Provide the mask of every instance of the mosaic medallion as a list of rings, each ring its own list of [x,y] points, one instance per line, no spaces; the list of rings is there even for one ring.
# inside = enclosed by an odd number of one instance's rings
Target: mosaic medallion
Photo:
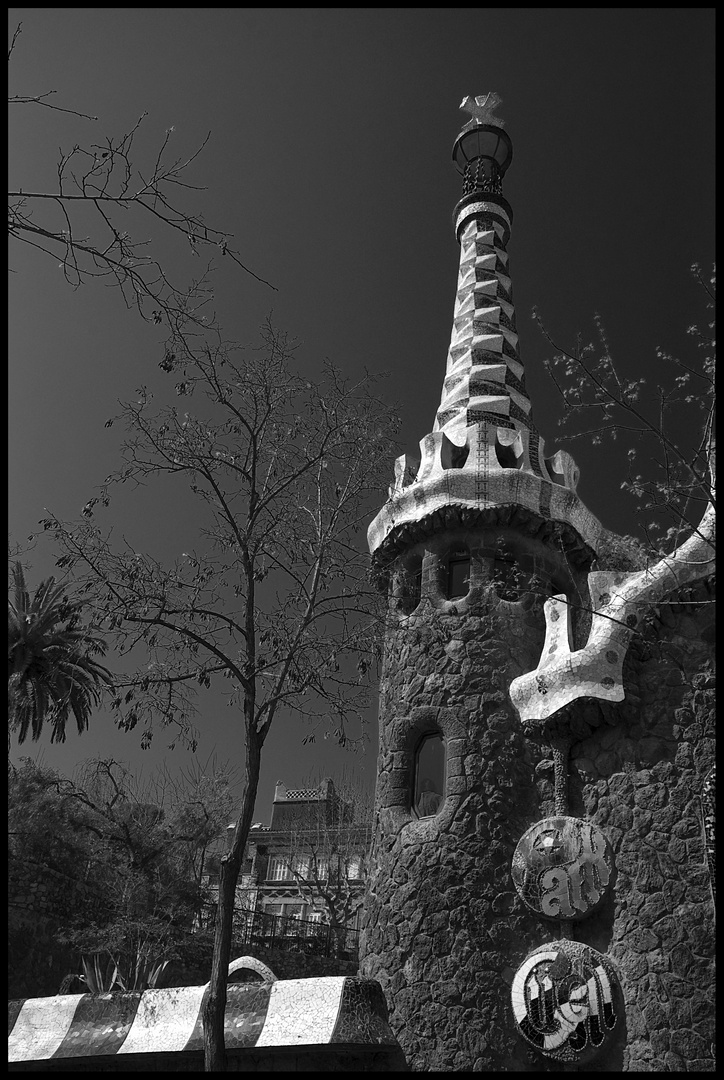
[[[513,979],[511,997],[516,1024],[523,1037],[542,1054],[559,1061],[581,1064],[591,1059],[610,1038],[616,1023],[621,997],[615,973],[607,958],[593,949],[574,941],[560,941],[542,946],[529,955]]]
[[[596,826],[575,817],[559,816],[541,820],[526,831],[517,846],[512,861],[511,875],[518,893],[529,908],[542,917],[560,920],[583,919],[601,905],[611,886],[614,868],[613,855],[605,834]]]

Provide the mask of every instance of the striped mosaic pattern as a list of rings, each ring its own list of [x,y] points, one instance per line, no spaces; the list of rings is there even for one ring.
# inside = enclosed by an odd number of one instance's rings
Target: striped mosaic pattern
[[[479,209],[463,223],[460,235],[460,263],[452,332],[441,402],[433,431],[444,430],[455,444],[463,442],[466,427],[483,421],[494,423],[512,421],[510,426],[535,431],[531,413],[531,404],[524,386],[524,369],[520,360],[506,244],[510,224],[502,207],[481,203]]]
[[[389,490],[389,499],[368,527],[368,546],[379,568],[395,559],[400,547],[420,539],[418,528],[440,514],[439,527],[449,528],[448,519],[471,510],[480,511],[516,505],[539,517],[569,526],[591,550],[596,551],[603,529],[576,494],[579,471],[571,455],[562,450],[546,457],[544,441],[535,427],[520,358],[507,247],[511,226],[510,210],[504,199],[481,192],[462,199],[456,208],[455,229],[461,249],[453,325],[440,404],[432,431],[420,441],[420,453],[403,454],[396,460],[394,481]]]
[[[9,1002],[8,1059],[10,1063],[127,1054],[203,1051],[201,1011],[206,986],[150,990],[140,993],[120,993],[68,995]],[[317,1046],[321,1044],[368,1044],[372,1048],[398,1045],[388,1025],[386,1007],[380,986],[372,980],[344,977],[280,980],[275,983],[228,984],[225,1020],[225,1048]]]

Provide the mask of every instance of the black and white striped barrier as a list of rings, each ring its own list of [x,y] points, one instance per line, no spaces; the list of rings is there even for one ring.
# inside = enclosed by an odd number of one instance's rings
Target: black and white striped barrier
[[[60,1067],[62,1059],[104,1058],[103,1069],[129,1067],[130,1061],[111,1064],[109,1057],[176,1052],[199,1052],[204,1049],[201,1012],[206,986],[147,990],[143,992],[65,995],[9,1002],[8,1060],[11,1069],[44,1062],[46,1068]],[[228,984],[225,1020],[225,1045],[227,1050],[274,1048],[333,1048],[354,1047],[361,1051],[398,1051],[399,1046],[387,1022],[386,1003],[378,982],[349,976]]]

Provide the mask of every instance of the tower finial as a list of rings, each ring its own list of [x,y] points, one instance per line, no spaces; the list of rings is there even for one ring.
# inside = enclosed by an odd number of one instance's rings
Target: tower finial
[[[469,113],[472,118],[463,128],[463,132],[480,125],[487,125],[504,128],[504,121],[492,112],[498,106],[502,104],[502,99],[495,91],[474,97],[466,95],[459,108]]]

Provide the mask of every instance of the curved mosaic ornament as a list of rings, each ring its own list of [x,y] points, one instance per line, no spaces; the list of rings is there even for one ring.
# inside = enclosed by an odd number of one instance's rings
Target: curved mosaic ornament
[[[606,837],[597,826],[575,817],[557,816],[541,820],[528,829],[517,845],[512,861],[511,874],[515,887],[525,904],[538,915],[545,918],[568,921],[586,918],[602,904],[611,888],[614,874],[613,853]]]
[[[610,1039],[618,1018],[621,996],[617,978],[607,958],[595,950],[577,942],[564,940],[542,946],[530,954],[515,974],[511,992],[512,1005],[517,1027],[526,1041],[545,1056],[562,1062],[582,1064],[592,1059]]]
[[[715,904],[716,887],[715,882],[715,834],[716,814],[715,807],[716,765],[714,765],[709,772],[702,791],[702,807],[706,853],[713,899]]]

